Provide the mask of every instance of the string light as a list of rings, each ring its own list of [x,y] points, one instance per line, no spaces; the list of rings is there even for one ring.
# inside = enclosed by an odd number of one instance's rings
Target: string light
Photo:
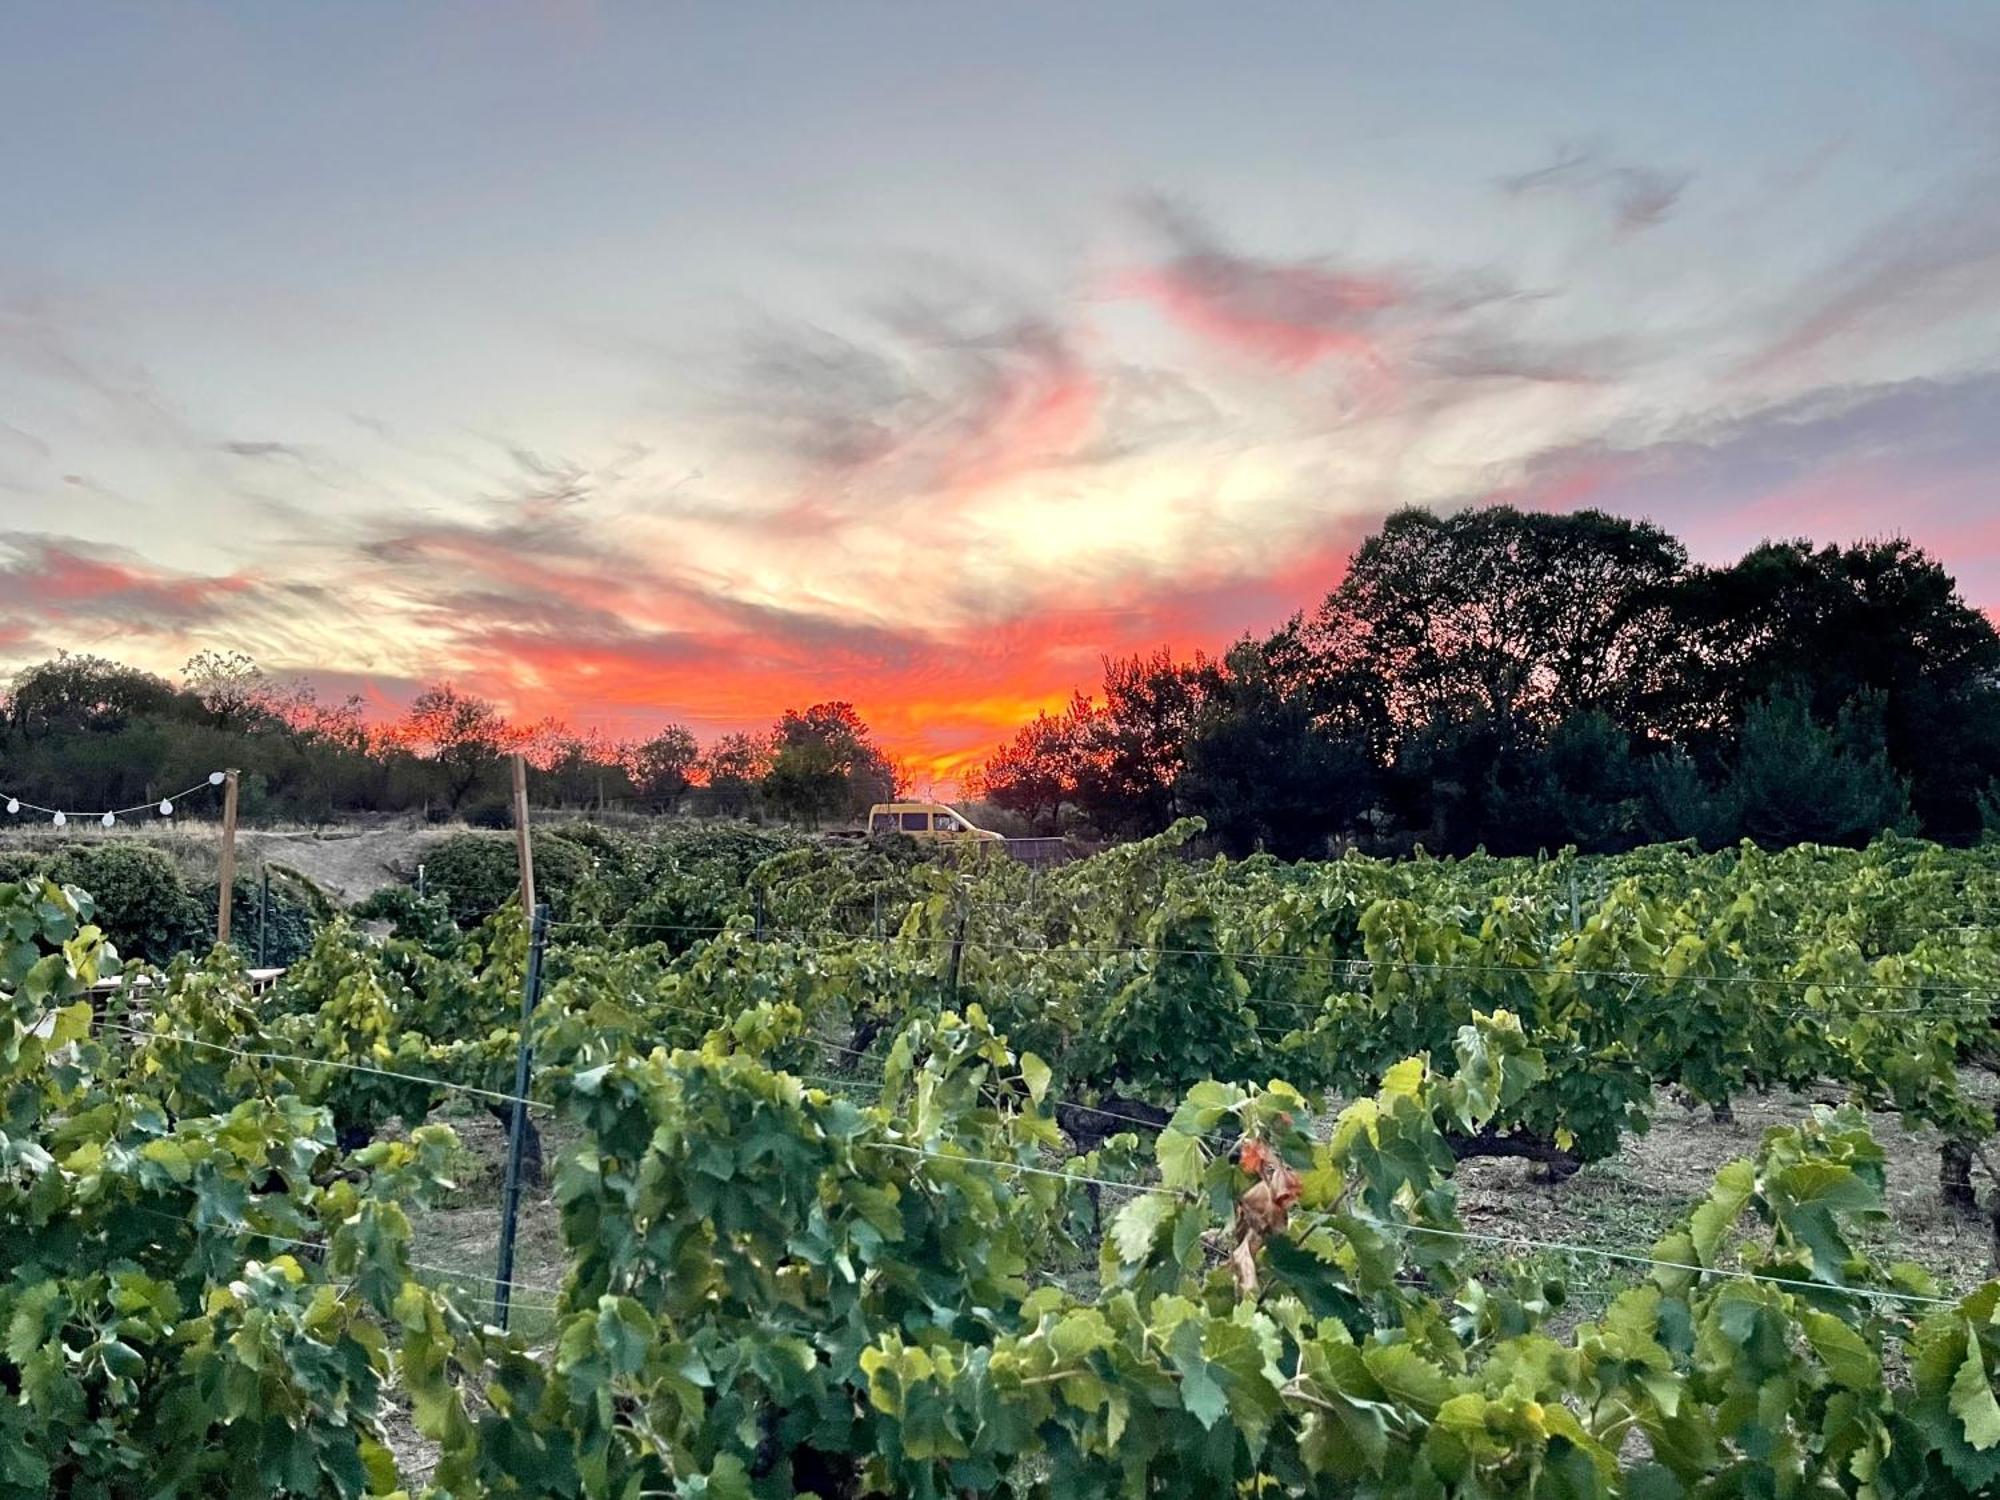
[[[79,812],[74,815],[81,818],[94,818],[105,829],[116,827],[119,817],[138,813],[155,812],[161,817],[172,817],[177,803],[206,787],[221,786],[227,778],[224,771],[216,771],[208,774],[205,780],[155,803],[149,802],[92,813]],[[25,801],[16,796],[6,795],[5,810],[8,815],[17,815],[25,810],[50,816],[53,826],[60,828],[68,825],[72,814],[68,811]]]

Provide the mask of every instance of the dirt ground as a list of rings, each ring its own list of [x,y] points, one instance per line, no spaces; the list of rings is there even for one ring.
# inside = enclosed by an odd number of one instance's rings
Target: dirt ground
[[[409,883],[428,849],[463,829],[455,827],[396,827],[302,831],[246,831],[240,836],[245,858],[254,863],[267,860],[297,871],[319,887],[335,904],[348,905],[387,885]]]
[[[460,825],[422,826],[400,821],[393,823],[316,828],[241,829],[238,837],[239,867],[253,873],[263,860],[295,870],[318,886],[336,905],[350,905],[383,886],[410,882],[429,847],[465,829]],[[174,824],[161,820],[110,829],[72,828],[59,831],[40,825],[0,830],[0,847],[33,848],[37,843],[137,839],[166,848],[191,881],[212,883],[218,870],[219,826],[209,822]]]
[[[1469,1232],[1645,1253],[1707,1196],[1717,1171],[1733,1158],[1755,1156],[1765,1131],[1809,1118],[1817,1097],[1787,1092],[1737,1099],[1729,1122],[1660,1098],[1649,1133],[1626,1137],[1618,1156],[1587,1166],[1564,1184],[1547,1183],[1531,1162],[1489,1159],[1464,1162],[1458,1169],[1461,1219]],[[1860,1245],[1882,1262],[1913,1261],[1937,1278],[1946,1294],[1963,1294],[1998,1273],[1988,1223],[1947,1209],[1939,1194],[1939,1146],[1935,1131],[1906,1132],[1895,1115],[1875,1114],[1868,1121],[1886,1156],[1885,1223],[1860,1235]],[[1592,1318],[1617,1291],[1641,1278],[1644,1268],[1580,1254],[1534,1249],[1514,1253],[1568,1284],[1572,1301],[1557,1327]],[[1491,1258],[1505,1259],[1509,1250],[1495,1245]]]

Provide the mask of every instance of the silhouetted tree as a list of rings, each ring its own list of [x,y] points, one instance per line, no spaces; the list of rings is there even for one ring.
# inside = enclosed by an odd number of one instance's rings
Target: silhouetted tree
[[[1503,731],[1516,722],[1546,729],[1574,713],[1596,709],[1629,726],[1642,721],[1663,684],[1663,661],[1673,628],[1670,597],[1688,562],[1681,544],[1657,528],[1590,511],[1554,516],[1497,506],[1442,517],[1421,509],[1398,511],[1356,552],[1346,576],[1315,615],[1310,636],[1347,671],[1367,670],[1381,682],[1380,703],[1392,735],[1438,723],[1490,721]]]
[[[981,773],[981,793],[994,804],[1020,815],[1040,833],[1055,832],[1063,805],[1077,802],[1098,711],[1087,697],[1076,693],[1062,715],[1040,713],[987,761]]]
[[[713,811],[730,816],[740,816],[749,811],[754,802],[758,785],[769,766],[768,743],[761,738],[744,732],[722,735],[701,758],[700,767],[706,787],[707,800]]]
[[[1742,725],[1750,707],[1780,691],[1805,693],[1813,718],[1829,723],[1861,692],[1880,694],[1885,753],[1910,782],[1910,802],[1931,837],[1963,842],[1979,832],[1977,791],[2000,772],[2000,636],[1986,617],[1965,602],[1946,570],[1906,540],[1815,548],[1805,540],[1763,544],[1731,567],[1696,570],[1675,596],[1676,650],[1668,656],[1681,701],[1671,727],[1684,743],[1708,731],[1730,732]]]
[[[458,691],[448,682],[427,689],[411,703],[401,726],[402,740],[435,769],[439,789],[449,808],[456,812],[470,792],[494,771],[509,739],[506,724],[493,703]]]
[[[1893,770],[1885,746],[1882,696],[1864,692],[1843,706],[1831,729],[1813,720],[1810,693],[1802,687],[1783,688],[1749,710],[1728,791],[1747,836],[1766,846],[1780,847],[1801,842],[1859,845],[1885,831],[1909,831],[1912,825],[1906,782]]]
[[[631,777],[637,793],[658,810],[671,812],[676,809],[689,788],[700,757],[700,749],[694,735],[684,727],[676,724],[667,726],[650,739],[634,748],[630,756]]]
[[[1175,794],[1181,807],[1199,810],[1224,848],[1241,855],[1260,848],[1287,859],[1327,853],[1330,839],[1349,832],[1375,799],[1376,771],[1365,739],[1342,731],[1334,717],[1322,714],[1306,690],[1286,678],[1282,665],[1290,638],[1282,632],[1270,642],[1242,641],[1207,672]]]
[[[1105,659],[1102,707],[1084,721],[1076,800],[1092,823],[1106,833],[1132,835],[1153,831],[1171,820],[1176,810],[1174,789],[1182,768],[1185,749],[1200,708],[1207,667],[1202,658],[1178,664],[1164,648],[1152,655]]]

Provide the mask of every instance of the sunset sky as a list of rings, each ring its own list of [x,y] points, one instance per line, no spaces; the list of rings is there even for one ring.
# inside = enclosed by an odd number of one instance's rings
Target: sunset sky
[[[210,645],[392,709],[442,677],[521,713],[637,736],[673,718],[707,738],[825,698],[849,698],[923,780],[951,772],[1097,674],[1104,652],[1220,647],[1323,596],[1356,538],[1398,504],[1593,506],[1660,521],[1713,561],[1772,536],[1909,535],[1945,559],[1975,605],[2000,608],[2000,5],[1479,5],[566,3],[531,5],[14,5],[0,12],[0,673],[70,648],[169,671]]]

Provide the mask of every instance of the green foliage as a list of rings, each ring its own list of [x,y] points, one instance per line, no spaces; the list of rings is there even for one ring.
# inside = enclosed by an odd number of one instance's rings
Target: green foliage
[[[672,849],[595,833],[570,846],[598,867],[578,880],[530,1022],[536,1104],[560,1113],[553,1182],[568,1266],[553,1329],[532,1348],[411,1283],[405,1205],[437,1190],[450,1139],[422,1121],[451,1085],[511,1089],[527,935],[516,906],[460,931],[437,899],[383,899],[400,930],[381,942],[334,921],[270,996],[249,997],[238,957],[219,951],[115,998],[95,1035],[84,988],[112,962],[81,898],[49,884],[0,888],[0,1263],[16,1268],[0,1289],[0,1496],[389,1493],[406,1481],[380,1443],[392,1392],[439,1448],[431,1490],[441,1495],[1431,1496],[1486,1500],[1758,1494],[1885,1500],[1990,1495],[2000,1483],[2000,1283],[1952,1303],[1914,1269],[1876,1262],[1884,1157],[1854,1110],[1822,1111],[1731,1166],[1594,1322],[1555,1320],[1564,1288],[1501,1259],[1455,1216],[1454,1162],[1471,1144],[1532,1138],[1586,1157],[1611,1150],[1666,1084],[1718,1102],[1744,1089],[1821,1079],[1963,1137],[1992,1128],[1958,1084],[1958,1063],[1988,1044],[2000,939],[1952,927],[2000,899],[1993,856],[1888,839],[1864,849],[1654,849],[1606,860],[1194,861],[1196,823],[1036,877],[1015,864],[705,836]],[[657,882],[721,927],[662,942],[631,930],[622,891]],[[1161,1116],[1158,1133],[1076,1139],[1078,1106],[1119,1130]],[[1314,1119],[1327,1088],[1349,1101],[1332,1121]],[[401,1139],[353,1148],[398,1118]],[[871,930],[878,891],[899,913]]]
[[[520,873],[516,841],[511,834],[470,833],[452,836],[432,847],[426,854],[426,887],[444,900],[454,921],[463,926],[473,925],[497,911],[519,893]],[[546,902],[559,917],[567,915],[571,898],[590,871],[591,855],[583,846],[559,833],[536,831],[533,837],[537,898]]]
[[[1747,835],[1770,848],[1802,843],[1862,844],[1885,830],[1911,831],[1908,788],[1891,767],[1884,744],[1880,701],[1856,700],[1842,707],[1837,725],[1830,730],[1814,722],[1805,693],[1796,689],[1781,692],[1750,710],[1729,792]]]
[[[212,903],[205,909],[201,896],[190,889],[173,857],[165,850],[133,839],[65,843],[50,851],[18,852],[0,857],[0,867],[13,877],[30,873],[91,892],[97,923],[122,954],[162,963],[181,951],[201,947],[213,939]]]
[[[351,1497],[393,1489],[396,1474],[385,1443],[386,1391],[399,1380],[437,1404],[427,1429],[442,1436],[459,1399],[449,1390],[426,1389],[412,1339],[393,1344],[384,1331],[449,1317],[409,1275],[407,1203],[438,1189],[450,1135],[435,1127],[343,1161],[326,1113],[242,1067],[210,1081],[229,1102],[200,1099],[169,1055],[117,1035],[94,1035],[87,986],[116,958],[89,920],[88,900],[48,882],[0,884],[0,1081],[9,1104],[0,1137],[0,1260],[8,1269],[0,1290],[0,1388],[0,1496],[196,1497],[221,1493]],[[221,953],[201,972],[184,964],[154,998],[150,1034],[162,1039],[240,1009],[226,993],[242,981],[234,960]]]

